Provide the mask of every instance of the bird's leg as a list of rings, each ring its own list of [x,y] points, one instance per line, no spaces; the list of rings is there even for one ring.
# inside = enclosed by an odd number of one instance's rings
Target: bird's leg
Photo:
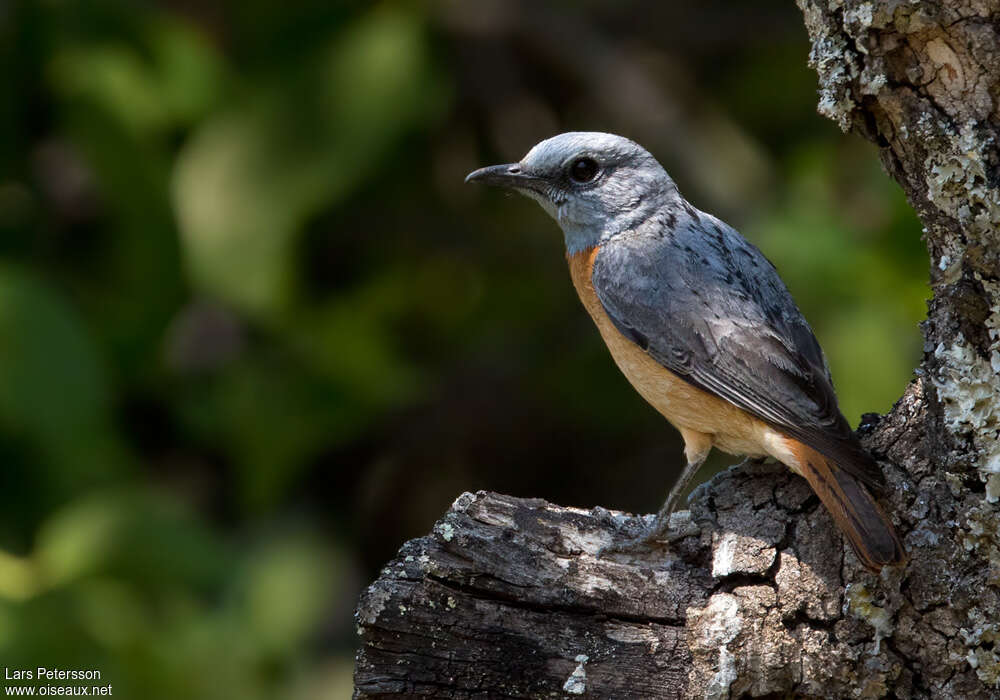
[[[610,552],[629,552],[648,548],[665,535],[669,527],[670,516],[685,489],[704,462],[708,454],[707,449],[693,459],[689,459],[680,476],[670,490],[665,501],[657,513],[653,523],[640,536],[616,543],[612,543],[602,548],[598,553],[598,557]]]

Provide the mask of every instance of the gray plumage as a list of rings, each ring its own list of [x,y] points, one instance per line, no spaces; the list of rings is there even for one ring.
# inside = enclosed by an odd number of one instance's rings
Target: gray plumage
[[[812,332],[775,269],[765,256],[734,229],[687,203],[660,164],[639,145],[622,137],[604,133],[568,132],[537,144],[520,163],[481,169],[467,179],[514,188],[536,199],[560,223],[570,255],[599,246],[591,280],[598,298],[617,329],[667,369],[697,387],[727,401],[837,461],[841,467],[870,486],[883,484],[882,472],[858,442],[840,411],[825,358]],[[574,180],[574,167],[589,159],[597,167],[594,178],[583,181]],[[580,174],[590,174],[589,164]]]
[[[756,417],[837,460],[846,469],[872,487],[882,483],[882,473],[860,446],[839,409],[829,370],[817,340],[770,261],[735,230],[711,215],[695,210],[677,192],[660,213],[635,230],[617,235],[603,244],[594,264],[592,282],[602,305],[620,332],[647,351],[657,362],[695,386],[732,403]]]

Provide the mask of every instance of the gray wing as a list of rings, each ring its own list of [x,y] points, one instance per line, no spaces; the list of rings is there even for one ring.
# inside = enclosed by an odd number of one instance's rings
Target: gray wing
[[[737,232],[708,214],[691,211],[689,220],[665,235],[657,235],[665,229],[618,236],[605,243],[596,257],[591,278],[597,295],[617,329],[651,355],[657,362],[695,386],[724,399],[835,460],[846,471],[874,487],[884,483],[880,469],[860,445],[839,409],[828,368],[819,345],[772,264]]]

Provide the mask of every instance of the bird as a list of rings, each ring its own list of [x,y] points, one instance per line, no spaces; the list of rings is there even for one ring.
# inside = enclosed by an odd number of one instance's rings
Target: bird
[[[827,360],[813,332],[775,268],[762,252],[728,224],[688,203],[660,163],[644,148],[626,137],[600,132],[566,132],[539,142],[517,163],[489,166],[470,172],[465,181],[501,187],[534,198],[562,229],[572,283],[617,365],[635,390],[681,433],[687,463],[651,524],[640,537],[612,546],[614,552],[654,546],[668,532],[670,516],[686,487],[713,448],[752,459],[773,458],[806,479],[850,543],[861,564],[874,571],[906,561],[905,549],[889,517],[872,495],[884,491],[885,481],[879,465],[864,449],[839,408]]]

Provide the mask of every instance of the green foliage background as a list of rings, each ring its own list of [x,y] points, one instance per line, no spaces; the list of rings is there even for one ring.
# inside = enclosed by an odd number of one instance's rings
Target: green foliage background
[[[927,273],[918,222],[867,144],[815,116],[815,83],[802,24],[792,2],[384,2],[218,3],[37,0],[0,7],[0,646],[4,666],[95,668],[125,698],[346,698],[354,643],[351,613],[358,591],[405,539],[424,533],[460,491],[488,488],[575,504],[652,511],[681,460],[678,437],[620,378],[570,289],[556,227],[533,203],[463,186],[464,173],[480,165],[515,160],[536,141],[565,129],[597,129],[629,134],[654,150],[691,200],[734,223],[775,262],[822,341],[848,418],[891,407],[918,360]]]

